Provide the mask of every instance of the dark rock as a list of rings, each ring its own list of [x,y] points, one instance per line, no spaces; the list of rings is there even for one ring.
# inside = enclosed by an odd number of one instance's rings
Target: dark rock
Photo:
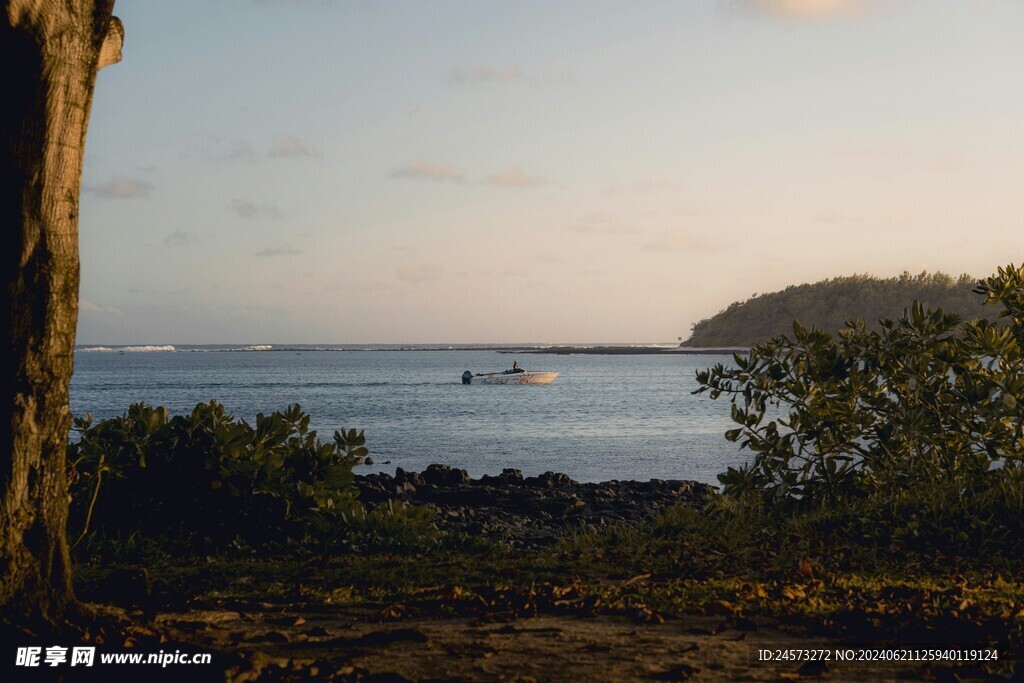
[[[554,517],[559,517],[563,516],[572,509],[572,505],[570,502],[563,500],[545,500],[541,502],[540,507],[542,511]]]
[[[701,505],[714,488],[697,482],[663,480],[578,483],[564,474],[551,472],[526,478],[517,469],[506,469],[499,475],[485,475],[473,481],[465,470],[435,463],[421,474],[397,468],[393,477],[383,473],[355,477],[361,501],[371,508],[395,499],[435,510],[435,524],[443,530],[460,532],[505,543],[512,550],[529,550],[555,542],[571,529],[592,530],[613,526],[646,524],[663,509],[676,504]]]
[[[424,483],[424,484],[416,487],[415,501],[433,503],[438,497],[441,489],[439,487],[432,484]]]
[[[397,483],[402,483],[406,482],[410,484],[414,487],[424,485],[426,482],[422,476],[418,473],[413,471],[407,471],[400,467],[397,467],[394,479]]]
[[[489,489],[481,487],[461,487],[444,490],[439,492],[436,501],[440,504],[444,505],[465,506],[484,506],[489,504],[492,499]]]
[[[432,464],[422,473],[422,477],[427,483],[439,486],[457,484],[469,482],[470,478],[467,471],[463,469],[456,469],[446,465]]]
[[[368,456],[364,458],[364,464],[367,465],[373,465],[374,461],[372,457]]]
[[[482,476],[477,482],[481,485],[500,487],[518,486],[522,485],[524,480],[521,470],[516,469],[506,468],[498,476],[486,475]]]
[[[525,485],[534,488],[541,488],[564,487],[573,486],[579,484],[563,473],[555,473],[550,471],[536,477],[529,477],[524,480]]]

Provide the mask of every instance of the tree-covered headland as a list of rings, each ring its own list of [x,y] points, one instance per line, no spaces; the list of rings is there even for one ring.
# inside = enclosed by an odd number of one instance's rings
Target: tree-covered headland
[[[848,321],[862,319],[875,329],[880,319],[897,319],[914,300],[926,307],[938,308],[967,320],[977,319],[992,313],[972,291],[978,279],[967,275],[955,277],[941,273],[912,275],[904,273],[898,277],[878,278],[867,275],[838,277],[809,284],[792,285],[779,292],[756,294],[744,301],[735,302],[715,315],[694,323],[690,337],[680,344],[685,347],[737,347],[750,346],[791,331],[793,321],[798,319],[804,326],[836,331]]]

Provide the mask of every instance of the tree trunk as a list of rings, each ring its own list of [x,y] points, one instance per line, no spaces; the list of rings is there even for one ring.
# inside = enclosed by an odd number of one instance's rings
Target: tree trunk
[[[56,622],[74,602],[65,529],[67,517],[66,446],[71,418],[67,401],[78,310],[79,263],[77,231],[78,205],[86,129],[96,75],[102,66],[119,60],[123,28],[111,14],[114,0],[0,0],[0,259],[0,279],[8,300],[0,310],[0,340],[5,346],[0,357],[0,616],[15,623]]]

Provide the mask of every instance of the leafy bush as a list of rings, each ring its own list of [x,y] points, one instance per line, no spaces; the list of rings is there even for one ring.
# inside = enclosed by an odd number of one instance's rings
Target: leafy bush
[[[434,515],[432,510],[421,506],[407,506],[391,500],[369,511],[362,508],[357,508],[347,520],[351,524],[348,528],[346,541],[356,551],[365,550],[384,551],[420,550],[426,546],[435,545],[441,540],[441,533],[434,524]]]
[[[726,495],[749,498],[766,507],[822,507],[870,496],[893,503],[942,489],[958,497],[997,495],[1009,505],[1020,492],[1007,482],[1020,482],[1024,448],[1024,269],[1009,265],[974,288],[988,303],[1001,305],[1000,321],[962,321],[957,317],[916,303],[897,320],[880,320],[878,330],[869,330],[862,320],[848,322],[835,337],[825,331],[793,324],[793,339],[781,335],[752,348],[748,356],[734,355],[735,367],[716,366],[696,373],[700,387],[693,393],[708,392],[711,398],[730,397],[735,427],[725,437],[755,452],[753,463],[719,475]]]
[[[79,540],[90,533],[122,538],[137,534],[152,538],[160,537],[192,545],[225,547],[229,544],[256,546],[299,542],[314,537],[334,537],[361,508],[356,498],[352,468],[367,451],[362,431],[335,431],[333,442],[322,442],[309,427],[310,417],[296,405],[270,415],[257,414],[254,427],[227,414],[222,404],[213,401],[195,406],[191,414],[169,418],[166,408],[134,403],[124,415],[92,424],[91,417],[75,420],[74,429],[80,438],[69,446],[68,461],[72,469],[70,531]]]

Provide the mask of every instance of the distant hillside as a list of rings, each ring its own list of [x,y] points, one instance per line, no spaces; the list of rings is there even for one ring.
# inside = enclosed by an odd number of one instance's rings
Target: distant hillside
[[[755,295],[744,302],[735,302],[714,316],[694,324],[690,338],[681,344],[685,347],[713,347],[750,346],[781,334],[792,336],[792,320],[798,320],[808,328],[812,326],[834,331],[847,321],[862,317],[871,326],[882,318],[896,318],[917,299],[927,306],[955,313],[968,320],[995,316],[995,309],[982,306],[983,297],[971,292],[978,279],[965,274],[957,278],[941,273],[912,275],[905,273],[898,277],[881,279],[865,275],[839,277],[811,284],[793,285],[780,292]]]

